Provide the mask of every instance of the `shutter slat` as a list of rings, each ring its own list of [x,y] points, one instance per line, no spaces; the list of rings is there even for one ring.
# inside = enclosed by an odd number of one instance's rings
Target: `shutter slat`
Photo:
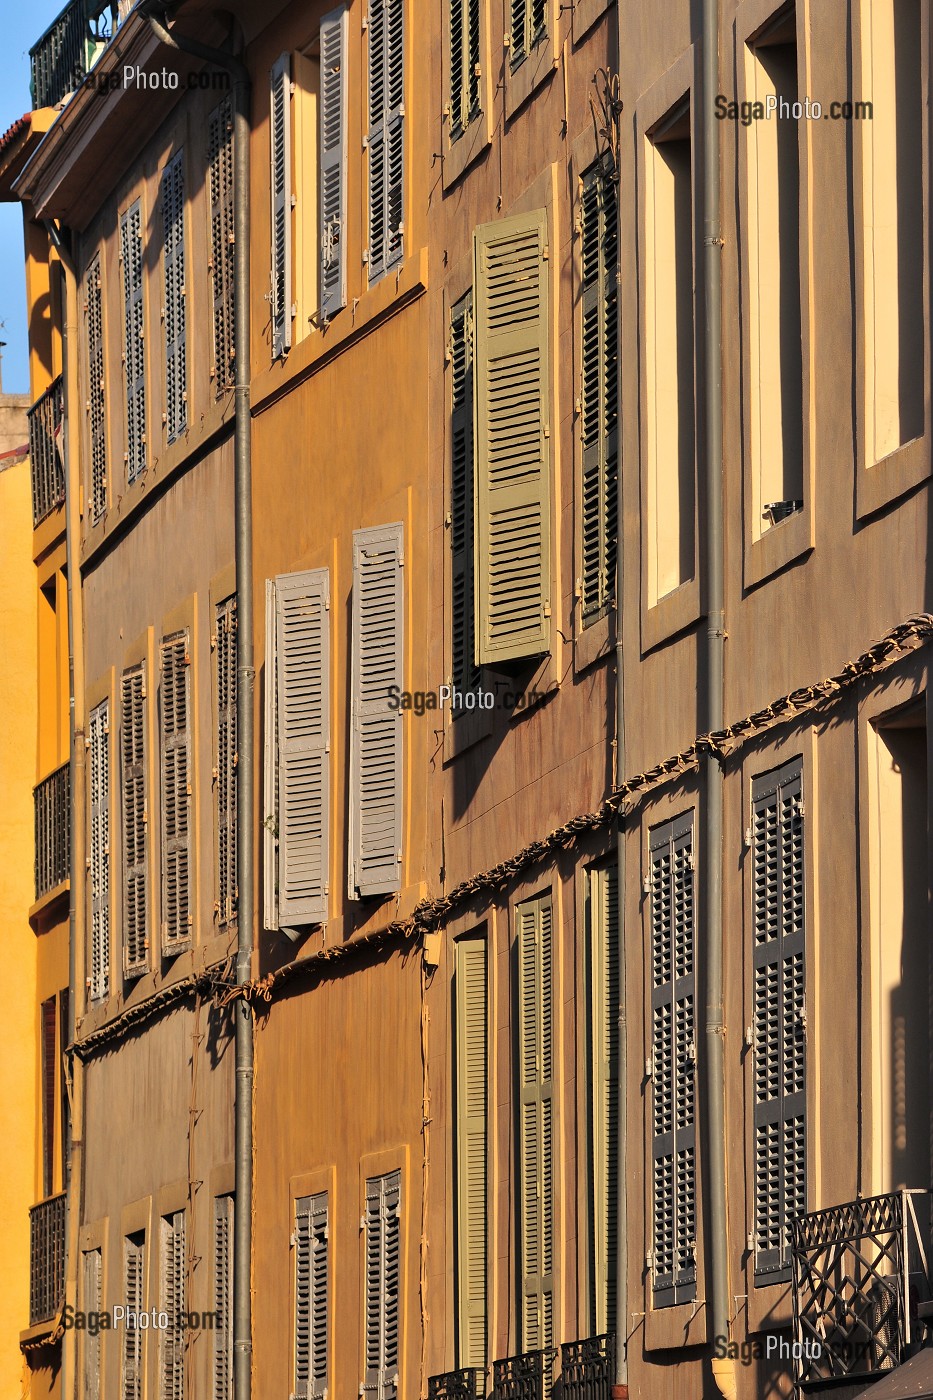
[[[344,5],[324,16],[320,27],[321,70],[320,172],[321,188],[321,310],[324,321],[330,318],[346,305],[346,212],[348,88],[347,65],[349,22],[348,8]]]
[[[283,356],[292,344],[292,232],[291,77],[290,55],[284,52],[273,67],[270,77],[270,149],[272,204],[271,270],[273,359]]]

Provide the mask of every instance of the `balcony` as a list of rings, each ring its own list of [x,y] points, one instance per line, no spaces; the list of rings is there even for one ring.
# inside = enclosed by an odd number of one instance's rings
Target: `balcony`
[[[30,1327],[56,1318],[64,1297],[65,1219],[65,1194],[61,1193],[33,1206],[30,1211]]]
[[[485,1391],[483,1367],[467,1367],[429,1378],[428,1387],[428,1400],[482,1400]]]
[[[610,1400],[613,1376],[614,1338],[609,1335],[601,1335],[561,1345],[561,1400]]]
[[[547,1400],[551,1393],[552,1371],[554,1358],[557,1354],[555,1348],[546,1348],[531,1351],[493,1362],[493,1384],[491,1400]]]
[[[70,766],[66,764],[53,772],[34,789],[35,861],[35,888],[37,902],[69,878],[71,846],[70,835]]]
[[[794,1338],[796,1394],[845,1381],[870,1381],[899,1366],[923,1338],[917,1318],[917,1306],[932,1295],[925,1246],[929,1236],[929,1192],[902,1190],[803,1215],[792,1224]]]
[[[79,87],[85,76],[116,30],[126,19],[133,6],[133,0],[70,0],[30,51],[32,100],[34,109],[55,106]],[[109,11],[109,20],[103,17]]]
[[[63,447],[63,393],[62,380],[60,375],[28,411],[29,443],[32,474],[33,520],[35,529],[65,498],[65,485]]]

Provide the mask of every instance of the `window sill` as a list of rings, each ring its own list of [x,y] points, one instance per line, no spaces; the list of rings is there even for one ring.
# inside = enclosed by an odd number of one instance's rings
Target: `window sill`
[[[126,979],[121,966],[111,967],[111,986],[109,996],[104,1000],[92,1002],[86,1001],[83,1012],[76,1020],[76,1038],[79,1043],[105,1026],[128,1010],[140,1006],[155,995],[192,976],[200,976],[209,966],[222,964],[235,948],[236,932],[235,928],[219,934],[212,931],[206,942],[168,958],[166,973],[148,971],[132,979]],[[131,989],[124,995],[122,987],[127,980]]]
[[[38,933],[44,932],[36,925],[49,922],[47,917],[62,901],[66,900],[70,890],[70,879],[65,879],[36,900],[28,911],[28,918],[34,929]]]
[[[902,445],[889,455],[870,465],[865,465],[864,450],[860,453],[861,463],[857,470],[856,495],[856,515],[859,520],[883,508],[927,479],[931,474],[930,434],[925,434]]]
[[[615,641],[614,630],[611,626],[614,616],[614,610],[610,610],[607,614],[585,627],[580,620],[574,638],[574,673],[578,674],[597,662],[610,655]],[[576,613],[579,620],[581,610],[579,601],[576,605]]]
[[[746,528],[744,576],[745,588],[751,588],[775,574],[789,564],[801,558],[814,547],[813,511],[807,506],[802,510],[771,526],[757,539],[752,539],[750,521]]]
[[[471,165],[483,155],[491,145],[491,131],[487,112],[483,109],[455,142],[449,141],[449,118],[442,118],[441,129],[442,146],[445,153],[442,158],[443,166],[442,180],[444,191],[449,190]]]
[[[38,562],[60,539],[64,538],[66,530],[65,508],[63,504],[58,506],[33,529],[33,543],[32,547],[33,561]]]
[[[552,15],[548,33],[526,57],[518,67],[512,70],[510,63],[510,51],[506,47],[504,61],[506,80],[506,118],[511,119],[544,81],[556,70],[558,61],[554,38],[554,24]]]
[[[494,710],[477,710],[472,712],[466,712],[454,719],[449,719],[445,722],[443,762],[445,766],[492,734]],[[491,677],[483,677],[479,685],[483,690],[494,688]]]
[[[693,1302],[677,1304],[663,1308],[651,1308],[651,1284],[649,1278],[646,1288],[647,1293],[645,1319],[644,1346],[646,1351],[665,1350],[706,1344],[707,1339],[708,1322],[705,1299],[698,1299]]]
[[[24,1351],[44,1342],[51,1344],[52,1335],[56,1330],[59,1319],[57,1312],[54,1317],[45,1321],[35,1324],[28,1328],[21,1330],[19,1334],[19,1348]]]
[[[697,622],[701,616],[699,581],[695,576],[660,599],[655,604],[642,607],[642,651],[645,653],[671,639]]]
[[[747,1314],[747,1329],[749,1333],[774,1330],[789,1326],[792,1320],[792,1287],[790,1282],[757,1284],[753,1262],[750,1258],[746,1265]]]
[[[588,31],[608,9],[610,0],[577,0],[573,10],[573,40],[576,45],[581,41]]]

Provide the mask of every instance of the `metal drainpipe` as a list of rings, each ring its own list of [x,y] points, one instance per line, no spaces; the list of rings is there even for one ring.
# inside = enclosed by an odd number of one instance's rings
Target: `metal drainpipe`
[[[254,920],[254,681],[250,428],[249,139],[250,74],[244,63],[226,52],[169,32],[159,18],[149,13],[150,26],[162,43],[230,71],[234,79],[234,184],[235,554],[237,589],[237,809],[238,937],[235,984],[242,987],[250,981]],[[251,1389],[251,1249],[253,1133],[253,1022],[249,1002],[241,997],[234,1002],[235,1028],[235,1161],[233,1327],[235,1400],[249,1400]]]

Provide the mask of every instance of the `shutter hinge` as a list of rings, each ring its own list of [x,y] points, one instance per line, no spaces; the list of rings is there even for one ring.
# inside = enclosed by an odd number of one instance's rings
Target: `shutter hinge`
[[[695,1039],[693,1039],[686,1045],[686,1057],[690,1060],[695,1063],[697,1059],[697,1045]]]
[[[542,260],[549,260],[549,245],[545,243],[542,249]]]
[[[643,881],[643,893],[648,896],[651,892],[651,887],[652,883],[650,874],[646,874]]]
[[[753,834],[752,825],[747,825],[744,836],[744,845],[746,849],[751,849],[753,842]]]
[[[653,1058],[649,1056],[645,1061],[645,1078],[651,1080],[653,1077]]]
[[[649,1249],[646,1253],[645,1258],[645,1267],[647,1272],[653,1271],[654,1259],[653,1249]]]
[[[755,1251],[755,1235],[754,1231],[748,1231],[746,1245],[748,1254],[753,1254]]]
[[[365,1214],[361,1214],[359,1225],[360,1231],[365,1231],[365,1225],[366,1223],[365,1218]]]
[[[803,799],[798,798],[795,802],[795,807],[794,809],[796,814],[802,817],[805,815],[805,804]]]
[[[746,1049],[753,1049],[755,1045],[755,1031],[753,1026],[750,1022],[746,1027],[744,1035],[744,1042]]]

